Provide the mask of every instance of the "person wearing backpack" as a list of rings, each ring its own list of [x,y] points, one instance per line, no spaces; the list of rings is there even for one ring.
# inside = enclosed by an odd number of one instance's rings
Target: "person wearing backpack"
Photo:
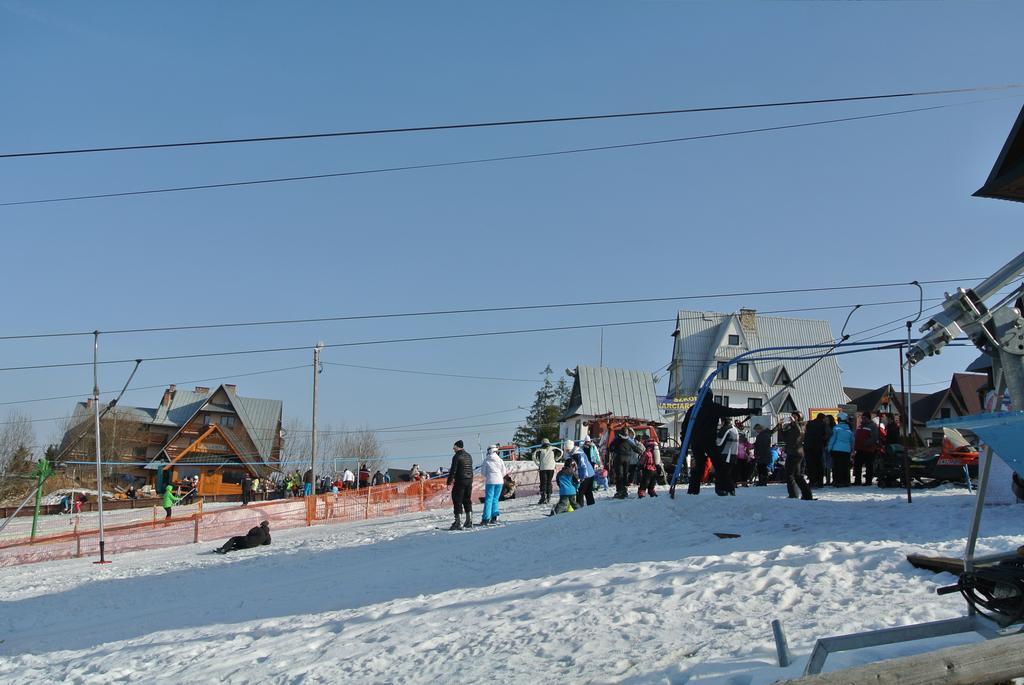
[[[861,417],[861,423],[854,435],[854,442],[853,485],[866,485],[872,484],[875,456],[879,446],[880,435],[877,427],[872,420],[870,413],[864,413]],[[862,471],[865,477],[862,484]]]

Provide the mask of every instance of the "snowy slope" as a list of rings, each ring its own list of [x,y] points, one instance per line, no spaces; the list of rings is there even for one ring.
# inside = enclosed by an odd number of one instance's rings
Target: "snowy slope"
[[[815,637],[959,615],[964,609],[960,596],[935,597],[934,589],[952,578],[912,569],[903,556],[913,550],[959,555],[973,497],[956,488],[918,493],[910,506],[896,492],[864,488],[822,492],[814,503],[786,499],[784,487],[741,489],[736,498],[689,497],[620,501],[602,499],[597,506],[553,518],[527,500],[505,509],[502,527],[458,533],[437,530],[451,519],[444,513],[274,533],[274,546],[222,556],[208,553],[212,544],[119,555],[103,568],[83,559],[3,569],[0,595],[0,682],[179,682],[362,683],[499,682],[760,683],[799,672],[803,660],[786,670],[775,667],[769,620],[781,618],[794,653],[806,658]],[[987,510],[980,552],[1002,551],[1024,544],[1020,506]],[[830,666],[865,662],[872,654],[833,656]],[[739,539],[717,539],[713,532],[740,533]]]

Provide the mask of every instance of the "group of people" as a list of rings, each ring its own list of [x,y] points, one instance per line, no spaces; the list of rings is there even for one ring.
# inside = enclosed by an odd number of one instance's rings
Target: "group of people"
[[[565,441],[562,447],[552,446],[549,439],[543,439],[540,448],[535,451],[530,458],[538,465],[540,494],[539,505],[549,504],[553,492],[552,483],[554,479],[556,466],[561,465],[557,480],[559,492],[559,500],[553,508],[551,513],[558,513],[595,504],[594,492],[596,482],[606,481],[606,473],[599,449],[588,436],[579,446],[572,440]]]
[[[854,426],[852,416],[840,411],[837,416],[821,412],[807,423],[800,411],[795,411],[771,427],[754,425],[752,443],[741,430],[742,424],[732,417],[759,415],[759,410],[724,407],[705,396],[692,428],[690,442],[691,452],[688,494],[698,494],[702,483],[713,473],[716,494],[723,496],[735,495],[737,484],[748,486],[756,475],[756,486],[767,486],[772,465],[780,462],[783,470],[781,479],[786,482],[789,498],[813,500],[813,489],[831,485],[845,487],[852,485],[870,485],[873,480],[874,460],[887,446],[900,440],[900,428],[896,416],[866,413],[861,415],[859,426]],[[685,435],[694,411],[692,407],[686,414],[680,437]],[[779,447],[773,447],[773,438],[777,438]]]

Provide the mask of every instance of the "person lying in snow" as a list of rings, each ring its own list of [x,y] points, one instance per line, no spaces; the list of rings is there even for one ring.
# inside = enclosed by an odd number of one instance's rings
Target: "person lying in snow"
[[[213,551],[224,554],[230,551],[245,549],[266,545],[270,545],[271,541],[268,521],[263,521],[260,526],[254,527],[244,536],[233,536],[221,547]]]

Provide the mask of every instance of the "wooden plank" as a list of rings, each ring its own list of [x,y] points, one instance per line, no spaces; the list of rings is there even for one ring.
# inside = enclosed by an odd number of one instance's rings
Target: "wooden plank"
[[[783,681],[783,684],[804,685],[995,685],[1024,675],[1024,635],[1019,634],[978,643],[953,647],[916,655],[883,661],[864,666]]]

